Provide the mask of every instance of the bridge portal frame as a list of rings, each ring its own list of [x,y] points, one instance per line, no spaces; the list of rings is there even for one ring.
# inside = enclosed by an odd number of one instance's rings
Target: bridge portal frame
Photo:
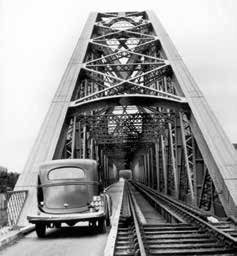
[[[158,19],[152,11],[147,11],[142,13],[150,21],[157,38],[162,46],[170,66],[171,66],[176,78],[184,99],[190,109],[189,124],[202,155],[216,189],[217,193],[228,216],[236,215],[237,197],[237,157],[233,147],[207,103],[202,93],[191,76],[165,30]],[[70,60],[50,107],[28,159],[23,172],[18,181],[15,190],[28,189],[28,195],[21,215],[18,224],[25,225],[27,213],[32,212],[37,206],[36,201],[35,190],[37,175],[37,168],[40,163],[54,158],[60,136],[63,132],[65,119],[69,108],[76,107],[85,107],[90,102],[76,101],[71,101],[73,94],[81,69],[86,67],[83,62],[99,13],[92,13],[89,17]],[[159,162],[159,157],[163,158],[162,164],[156,166],[163,165],[164,174],[167,178],[167,167],[165,163],[165,148],[164,141],[161,134],[160,140],[160,144],[157,144],[155,154],[150,151],[146,153],[146,161],[156,155],[156,163]],[[170,134],[172,166],[174,172],[179,166],[179,158],[175,159],[175,155],[179,155],[177,145],[173,147],[173,136],[174,130],[171,126],[169,129]],[[108,177],[108,159],[101,150],[101,161],[105,166],[106,171],[104,174]],[[186,169],[189,169],[189,154],[185,152]],[[99,155],[98,148],[94,148],[92,141],[91,146],[98,159]],[[182,105],[180,97],[173,95],[173,101],[177,98],[178,104]],[[143,179],[151,185],[149,173],[149,177],[144,175]],[[87,136],[87,130],[82,131],[84,135],[83,143],[85,143]],[[182,126],[183,119],[180,116],[181,128],[175,128],[180,129],[184,134],[184,129]],[[175,179],[175,188],[178,193],[177,180],[179,178],[174,175]],[[150,162],[146,164],[146,173],[150,172],[147,167],[152,166]],[[167,92],[163,94],[167,96],[167,100],[162,100],[167,103],[170,96]],[[191,174],[189,172],[189,184],[192,188]],[[185,136],[181,137],[184,146],[186,142]],[[167,193],[167,181],[165,178],[165,190]],[[196,190],[192,190],[192,201]],[[161,147],[161,152],[160,157],[157,150]],[[158,166],[156,177],[159,181]],[[83,154],[84,158],[86,150],[84,145]],[[111,97],[106,100],[110,101],[114,98]],[[76,123],[74,123],[74,132],[76,129]],[[121,80],[126,80],[124,76]],[[72,143],[77,143],[74,139]]]

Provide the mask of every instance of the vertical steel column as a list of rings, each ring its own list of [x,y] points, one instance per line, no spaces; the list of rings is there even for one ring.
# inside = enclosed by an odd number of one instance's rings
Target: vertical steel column
[[[193,203],[196,207],[198,204],[198,195],[197,180],[197,176],[196,159],[196,149],[195,145],[196,145],[194,137],[192,135],[191,139],[192,143],[191,141],[192,149],[192,165],[193,171],[192,169],[193,173],[193,183],[194,195],[194,199]]]
[[[75,144],[76,138],[75,140],[76,136],[76,116],[74,116],[73,119],[72,134],[72,144],[71,148],[72,146],[71,151],[72,151],[71,153],[71,157],[72,159],[75,158]]]
[[[94,159],[94,141],[92,137],[91,139],[90,143],[91,141],[90,146],[90,158],[93,159]]]
[[[199,202],[201,197],[201,193],[203,186],[203,181],[205,176],[206,168],[203,158],[199,149],[198,148],[197,144],[195,142],[195,162],[196,184],[196,200],[197,206],[199,206]]]
[[[81,132],[80,123],[78,120],[76,123],[76,129],[75,144],[75,158],[81,158],[81,148],[80,150],[81,144]]]
[[[104,169],[105,177],[104,178],[106,186],[110,185],[109,184],[109,178],[108,163],[108,159],[106,155],[104,153]]]
[[[106,155],[106,166],[107,180],[107,185],[110,185],[110,179],[111,179],[109,171],[109,159]]]
[[[87,156],[87,132],[86,123],[83,128],[83,156],[82,156],[84,160]]]
[[[176,133],[176,149],[177,147],[176,154],[176,162],[177,166],[176,171],[176,176],[178,180],[177,183],[178,189],[177,194],[177,198],[179,198],[180,194],[180,185],[179,180],[180,182],[180,176],[182,165],[182,138],[180,126],[180,119],[178,114],[176,117],[175,125]]]
[[[164,183],[164,193],[167,194],[167,169],[166,160],[165,145],[164,138],[161,134],[161,144],[162,160],[162,167],[163,171]]]
[[[173,172],[174,182],[175,196],[177,199],[178,193],[178,181],[177,172],[176,155],[176,142],[173,140],[176,138],[176,134],[175,127],[173,130],[171,123],[168,124],[168,125],[170,141],[171,159],[172,170]]]
[[[143,154],[141,158],[141,163],[139,165],[139,171],[142,166],[143,166],[142,171],[143,169],[142,174],[142,183],[145,184],[145,167]]]
[[[154,174],[154,170],[153,155],[153,148],[151,145],[150,152],[150,156],[151,164],[150,162],[151,176],[151,186],[154,190],[155,184]]]
[[[147,172],[148,180],[148,186],[151,187],[151,175],[150,162],[149,153],[149,149],[147,153],[146,152],[147,166],[147,170],[148,174]]]
[[[144,169],[143,176],[143,184],[146,185],[146,177],[147,179],[146,174],[146,167],[145,163],[146,165],[145,161],[145,157],[144,154],[142,160],[143,158],[143,164],[144,168],[143,171]]]
[[[104,154],[103,162],[104,164],[104,177],[105,185],[107,186],[108,183],[106,182],[108,182],[107,177],[108,179],[107,174],[107,166],[106,155]]]
[[[159,142],[158,140],[155,144],[155,151],[156,167],[157,183],[157,190],[160,191],[160,171],[159,167],[160,169],[159,164]]]
[[[190,168],[188,154],[186,141],[184,125],[183,121],[183,117],[181,113],[180,114],[180,121],[181,131],[182,139],[184,154],[185,162],[185,166],[187,173],[188,181],[191,197],[192,203],[196,202],[195,201],[194,188],[193,189],[192,174],[194,173],[192,173]]]
[[[104,183],[103,183],[105,186],[105,177],[104,162],[104,154],[102,149],[100,149],[99,157],[100,161],[100,166],[101,178]]]
[[[147,164],[146,153],[143,155],[144,159],[144,164],[145,178],[145,185],[148,185],[148,177]]]
[[[95,158],[97,162],[99,159],[98,145],[95,145]]]

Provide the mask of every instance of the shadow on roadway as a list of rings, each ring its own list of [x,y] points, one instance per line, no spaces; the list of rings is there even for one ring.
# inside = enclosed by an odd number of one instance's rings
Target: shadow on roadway
[[[89,237],[101,235],[102,234],[98,232],[97,228],[94,228],[86,226],[77,226],[71,227],[63,226],[63,227],[56,229],[57,228],[47,229],[45,238],[41,238],[43,239],[47,239],[64,238],[70,238]]]

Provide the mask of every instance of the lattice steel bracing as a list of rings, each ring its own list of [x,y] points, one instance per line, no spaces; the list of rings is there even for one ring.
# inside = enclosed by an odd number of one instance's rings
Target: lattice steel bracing
[[[100,177],[107,186],[117,178],[116,169],[132,168],[134,172],[134,178],[155,189],[215,214],[222,214],[233,215],[236,209],[237,197],[235,186],[237,186],[237,175],[235,171],[237,164],[235,152],[207,104],[202,94],[188,72],[164,29],[152,12],[97,13],[91,14],[83,31],[51,106],[38,138],[22,175],[17,184],[17,188],[27,188],[29,192],[29,199],[25,208],[29,210],[35,193],[30,187],[35,181],[37,166],[40,162],[53,159],[72,158],[93,158],[99,162]]]

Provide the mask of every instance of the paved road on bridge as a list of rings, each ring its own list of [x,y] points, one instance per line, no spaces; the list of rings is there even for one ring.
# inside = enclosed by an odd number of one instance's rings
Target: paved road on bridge
[[[100,256],[104,255],[104,251],[107,239],[109,232],[109,228],[107,228],[107,232],[105,234],[101,234],[89,227],[83,223],[77,225],[73,227],[64,226],[60,229],[48,229],[47,231],[46,238],[40,239],[37,237],[35,232],[30,233],[25,237],[13,245],[6,248],[0,251],[0,255],[9,256],[14,256],[18,255],[25,256],[36,256],[40,255],[55,256],[68,255],[72,256],[76,255],[89,256]],[[111,186],[108,192],[111,195],[113,203],[113,214],[115,214],[121,194],[123,186],[123,180]]]
[[[25,237],[21,242],[21,240],[12,246],[0,251],[0,255],[9,256],[15,256],[19,254],[22,256],[27,256],[48,255],[46,256],[55,255],[59,256],[62,255],[72,255],[70,256],[79,255],[86,255],[91,256],[98,255],[103,255],[103,254],[108,232],[108,229],[106,234],[98,234],[93,230],[86,226],[80,227],[77,226],[73,227],[66,227],[66,226],[59,229],[49,230],[45,239],[38,239],[35,232],[31,233]]]

